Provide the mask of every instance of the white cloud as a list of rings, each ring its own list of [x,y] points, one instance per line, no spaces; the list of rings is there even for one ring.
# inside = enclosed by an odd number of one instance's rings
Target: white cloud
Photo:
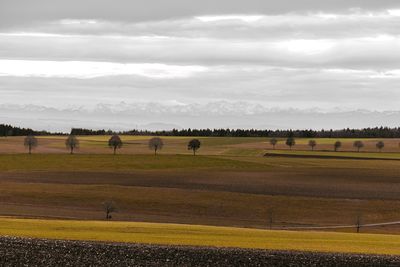
[[[248,23],[255,22],[265,17],[261,15],[218,15],[216,16],[201,16],[195,17],[198,19],[203,22],[209,22],[226,21],[240,21]]]
[[[132,63],[128,64],[104,62],[70,61],[43,61],[21,60],[0,60],[0,76],[38,77],[49,77],[62,78],[60,77],[87,79],[105,76],[136,75],[158,79],[162,78],[166,79],[171,78],[187,78],[197,73],[206,71],[208,68],[201,66],[183,66],[160,64],[136,64]]]
[[[387,10],[390,16],[392,16],[396,17],[400,16],[400,9],[390,9],[388,10]]]
[[[296,40],[292,40],[280,42],[276,43],[277,49],[283,48],[282,47],[287,49],[290,52],[303,54],[310,55],[318,54],[326,52],[330,50],[334,47],[335,43],[334,41],[326,40],[309,40],[300,39]]]
[[[60,24],[65,25],[78,25],[80,26],[85,25],[89,25],[98,24],[98,21],[96,20],[87,20],[89,19],[84,20],[68,19],[63,19],[59,21]]]

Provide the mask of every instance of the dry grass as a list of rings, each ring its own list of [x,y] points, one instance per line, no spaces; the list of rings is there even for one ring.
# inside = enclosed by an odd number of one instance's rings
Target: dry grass
[[[400,255],[400,236],[392,235],[357,234],[339,233],[272,231],[226,227],[216,227],[193,225],[165,224],[125,222],[83,221],[41,220],[4,218],[0,219],[0,235],[10,235],[14,236],[59,239],[125,242],[178,245],[229,247],[286,250],[355,253]]]
[[[239,153],[253,156],[260,155],[262,151],[269,150],[272,148],[267,138],[255,137],[197,137],[202,143],[202,147],[198,152],[203,155],[221,155],[226,154],[231,155]],[[107,146],[107,142],[110,136],[80,136],[81,148],[78,153],[111,153],[111,151]],[[118,152],[124,154],[150,154],[153,152],[148,149],[147,144],[150,137],[146,136],[121,136],[125,146]],[[36,153],[67,153],[64,144],[65,137],[61,136],[45,136],[39,137],[39,146],[36,150]],[[190,154],[186,147],[188,141],[195,137],[163,137],[165,146],[161,153],[168,154]],[[315,139],[317,143],[316,150],[323,151],[327,150],[332,152],[334,142],[340,140],[343,144],[340,150],[349,152],[356,151],[353,147],[353,142],[357,139],[340,139],[321,138]],[[26,152],[23,146],[23,137],[0,137],[0,153],[22,153]],[[400,153],[400,139],[381,139],[386,143],[383,152],[391,152]],[[368,152],[377,152],[375,145],[380,139],[364,139],[360,138],[366,146],[361,151]],[[293,150],[310,150],[308,144],[309,138],[297,138]],[[285,139],[281,137],[275,149],[282,150],[289,150],[285,143]]]

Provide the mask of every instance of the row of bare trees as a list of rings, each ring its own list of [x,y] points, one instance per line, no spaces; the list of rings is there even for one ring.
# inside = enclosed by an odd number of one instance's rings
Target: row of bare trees
[[[357,149],[357,152],[361,152],[359,151],[364,147],[364,143],[359,140],[357,140],[353,142],[353,147]],[[295,147],[296,142],[294,138],[290,137],[288,138],[287,138],[285,143],[290,149],[290,151],[294,145]],[[333,144],[333,148],[336,153],[342,146],[342,142],[341,141],[337,141]],[[380,153],[385,146],[385,143],[382,141],[378,141],[376,144],[376,148],[377,148]],[[278,144],[279,140],[275,138],[270,138],[269,142],[272,146],[274,150],[276,148],[274,147]],[[308,145],[311,148],[312,152],[317,145],[317,141],[315,140],[309,140]]]
[[[154,137],[149,140],[148,145],[149,149],[154,151],[154,154],[157,155],[157,152],[163,148],[164,144],[163,140],[159,137]],[[118,135],[114,135],[109,139],[108,143],[109,147],[113,148],[114,154],[116,154],[117,149],[121,148],[123,144],[122,140],[121,139]],[[201,148],[201,142],[197,139],[193,139],[188,142],[187,146],[188,150],[192,150],[194,156],[195,155],[196,155],[197,150]]]
[[[79,148],[80,143],[78,139],[75,135],[69,135],[65,141],[65,146],[70,152],[70,154],[73,154],[75,150]],[[149,149],[154,151],[154,154],[157,155],[157,152],[163,148],[164,144],[163,140],[159,137],[154,137],[149,140],[148,145]],[[117,150],[123,147],[123,142],[119,135],[113,135],[108,141],[108,146],[113,149],[113,153],[116,154]],[[31,154],[33,149],[38,146],[38,141],[35,136],[29,135],[24,140],[24,146],[28,149],[28,153]],[[196,155],[197,150],[201,148],[201,142],[197,139],[192,139],[187,143],[187,148],[193,152],[193,155]]]

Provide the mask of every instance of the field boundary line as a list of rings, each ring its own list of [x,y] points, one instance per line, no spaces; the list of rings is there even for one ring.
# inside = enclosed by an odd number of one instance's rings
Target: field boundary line
[[[279,227],[275,227],[272,229],[277,230],[294,230],[298,229],[299,230],[304,229],[306,230],[311,229],[309,230],[316,229],[314,230],[323,229],[333,229],[352,228],[356,228],[359,226],[357,225],[333,225],[331,226],[297,226]],[[394,222],[375,223],[365,224],[359,225],[360,228],[371,227],[387,226],[400,224],[400,221],[392,221]]]

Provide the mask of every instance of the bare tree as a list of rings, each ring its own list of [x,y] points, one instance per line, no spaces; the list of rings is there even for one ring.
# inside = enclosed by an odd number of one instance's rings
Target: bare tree
[[[122,147],[123,144],[121,139],[118,135],[114,135],[109,139],[108,143],[109,147],[113,149],[114,156],[116,154],[116,150]]]
[[[364,147],[364,143],[361,141],[358,140],[353,143],[353,147],[357,148],[357,152],[360,152],[360,149]]]
[[[295,144],[295,139],[293,137],[289,137],[288,139],[287,137],[286,144],[286,145],[290,147],[290,150],[292,150],[292,148],[296,143]]]
[[[342,145],[343,144],[339,141],[336,141],[334,144],[334,151],[337,152],[338,150]]]
[[[29,149],[28,150],[29,154],[31,154],[32,149],[38,146],[38,142],[35,136],[30,135],[28,136],[24,139],[24,146]]]
[[[313,152],[314,148],[317,144],[318,143],[314,140],[309,140],[308,144],[311,148]]]
[[[150,139],[149,142],[148,147],[149,145],[149,149],[154,150],[155,155],[157,155],[157,151],[162,149],[164,145],[163,140],[161,138],[157,137],[154,137]]]
[[[275,151],[275,147],[278,142],[279,141],[275,138],[271,138],[269,141],[269,142],[273,147],[273,148]]]
[[[273,218],[274,212],[272,208],[268,209],[267,213],[268,219],[269,228],[271,231],[273,224]]]
[[[111,213],[116,212],[117,210],[117,208],[114,202],[115,201],[106,201],[102,203],[103,207],[104,210],[106,214],[106,218],[107,220],[112,218]]]
[[[79,148],[79,141],[76,137],[75,135],[69,135],[65,141],[66,148],[70,150],[70,154],[73,154],[74,150]]]
[[[360,229],[362,225],[362,218],[360,214],[358,216],[357,214],[356,223],[356,230],[358,234],[360,231]]]
[[[196,151],[200,148],[201,144],[201,142],[197,139],[193,139],[189,141],[188,146],[188,150],[192,150],[193,152],[194,157],[196,155]]]
[[[380,141],[376,143],[376,147],[379,151],[380,152],[381,152],[385,145],[383,141]]]

